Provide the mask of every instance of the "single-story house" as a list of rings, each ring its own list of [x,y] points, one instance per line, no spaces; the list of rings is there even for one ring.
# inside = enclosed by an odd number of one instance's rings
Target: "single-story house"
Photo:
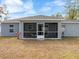
[[[20,33],[19,36],[20,39],[41,39],[39,40],[43,39],[41,40],[46,39],[61,39],[63,35],[64,36],[79,36],[79,22],[77,21],[70,21],[63,19],[65,18],[60,17],[46,16],[38,15],[40,16],[32,16],[20,18],[15,19],[11,20],[5,20],[1,22],[0,23],[0,36],[16,36],[16,32],[19,32]]]

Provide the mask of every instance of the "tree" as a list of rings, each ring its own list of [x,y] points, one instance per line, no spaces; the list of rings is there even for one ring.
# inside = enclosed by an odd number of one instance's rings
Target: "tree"
[[[60,12],[58,12],[50,16],[54,17],[52,18],[56,18],[61,19],[59,18],[63,19],[64,18]]]
[[[55,17],[62,18],[63,18],[62,14],[59,12],[57,13],[56,13]]]
[[[66,0],[66,6],[65,7],[67,12],[66,13],[66,18],[72,20],[76,20],[79,16],[79,0]]]
[[[2,6],[0,6],[0,20],[4,21],[2,20],[7,19],[8,11],[6,10],[6,6],[4,5]]]

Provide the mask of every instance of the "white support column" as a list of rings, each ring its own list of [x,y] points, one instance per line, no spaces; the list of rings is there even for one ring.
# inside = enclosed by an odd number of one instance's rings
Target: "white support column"
[[[23,39],[23,22],[19,22],[19,33],[21,33],[19,37],[21,39]]]
[[[62,35],[61,24],[61,22],[58,22],[58,38],[61,39]]]
[[[43,24],[43,30],[44,40],[45,38],[45,21]]]
[[[37,30],[36,31],[38,37],[38,23],[36,23],[36,26]]]

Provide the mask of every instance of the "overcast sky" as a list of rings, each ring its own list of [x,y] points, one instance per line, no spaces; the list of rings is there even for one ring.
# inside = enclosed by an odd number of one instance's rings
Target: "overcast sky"
[[[5,4],[7,7],[8,12],[9,10],[9,16],[14,17],[22,17],[36,15],[52,15],[58,13],[64,14],[64,7],[65,3],[64,0],[0,0],[0,4]]]

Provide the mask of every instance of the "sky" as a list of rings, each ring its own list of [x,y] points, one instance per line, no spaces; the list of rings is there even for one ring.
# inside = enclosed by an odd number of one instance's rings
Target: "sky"
[[[50,16],[55,14],[58,13],[64,14],[64,8],[65,4],[64,0],[0,0],[0,5],[1,5],[5,4],[9,13],[9,17],[13,18],[20,17],[30,16],[39,15],[46,15]]]

